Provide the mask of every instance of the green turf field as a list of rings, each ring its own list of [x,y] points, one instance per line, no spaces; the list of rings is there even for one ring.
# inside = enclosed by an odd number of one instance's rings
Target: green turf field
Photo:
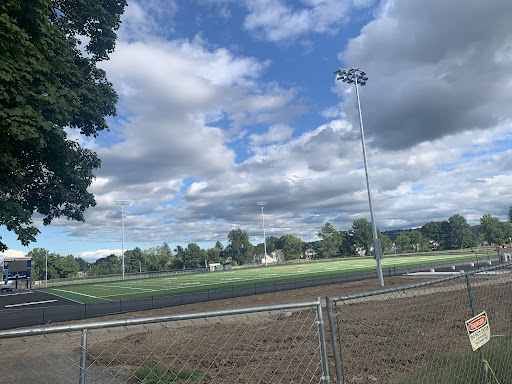
[[[134,280],[122,280],[111,282],[98,282],[94,283],[43,289],[44,291],[82,303],[92,303],[167,296],[202,292],[294,281],[375,271],[376,264],[374,259],[348,258],[334,261],[283,265],[196,274],[179,274],[172,276]],[[462,254],[458,255],[423,255],[403,257],[390,257],[382,259],[382,266],[385,276],[388,269],[410,267],[424,265],[447,263],[452,261],[475,260],[475,254]]]

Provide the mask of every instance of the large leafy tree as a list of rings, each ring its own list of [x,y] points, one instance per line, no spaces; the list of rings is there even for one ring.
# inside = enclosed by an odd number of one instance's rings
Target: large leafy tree
[[[335,257],[339,254],[343,241],[343,234],[336,229],[330,222],[326,222],[319,232],[318,231],[317,236],[321,238],[317,245],[317,249],[319,253],[320,257],[325,258]]]
[[[299,238],[292,235],[284,235],[280,237],[278,244],[280,249],[282,249],[284,254],[285,260],[291,260],[300,258],[302,254],[303,241]]]
[[[228,239],[229,241],[222,253],[225,258],[231,257],[233,261],[239,264],[245,264],[253,262],[253,256],[254,246],[250,243],[248,233],[239,229],[231,230],[228,235]]]
[[[512,223],[512,206],[509,207],[508,218],[508,222],[511,223]]]
[[[195,243],[190,243],[183,251],[181,255],[181,259],[185,268],[201,268],[205,266],[204,261],[207,257],[206,251],[202,249]]]
[[[114,115],[117,96],[103,71],[96,66],[98,62],[107,58],[114,48],[116,32],[120,25],[120,18],[127,0],[5,0],[0,3],[0,77],[2,86],[0,90],[0,225],[15,233],[22,244],[28,245],[40,231],[33,225],[32,217],[36,212],[41,215],[45,226],[61,215],[69,219],[82,221],[85,209],[96,204],[94,198],[87,190],[93,179],[93,170],[100,166],[100,161],[94,152],[83,148],[76,142],[68,139],[65,128],[74,129],[87,136],[95,136],[107,127],[105,117]],[[0,241],[0,251],[7,250],[7,245]],[[79,37],[88,43],[82,46]]]
[[[365,249],[365,253],[369,254],[370,251],[373,244],[373,237],[371,223],[366,219],[362,218],[354,221],[352,225],[351,231],[353,242],[357,247]]]
[[[465,218],[460,215],[456,214],[451,216],[448,221],[449,225],[448,240],[449,248],[453,249],[460,248],[470,247],[475,245],[475,237],[472,231],[470,226],[467,222]]]
[[[484,214],[480,219],[480,228],[484,239],[490,244],[499,244],[501,240],[503,240],[505,233],[503,229],[503,225],[499,219],[500,218],[494,217],[490,214]]]

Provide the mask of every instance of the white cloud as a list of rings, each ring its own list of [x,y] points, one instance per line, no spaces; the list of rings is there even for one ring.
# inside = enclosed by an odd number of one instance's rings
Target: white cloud
[[[249,137],[251,141],[253,146],[258,146],[267,144],[272,143],[278,143],[283,142],[289,139],[293,133],[293,129],[286,125],[282,124],[278,124],[270,127],[266,133],[260,135],[256,134],[251,134]]]
[[[298,37],[312,32],[319,33],[335,34],[339,30],[340,26],[349,20],[349,12],[352,6],[351,1],[325,0],[315,0],[303,1],[299,3],[295,2],[289,2],[282,0],[252,0],[244,2],[249,12],[244,22],[244,27],[252,33],[260,38],[275,42],[279,42],[297,38]],[[364,7],[366,2],[357,1],[357,7]]]
[[[12,249],[9,249],[3,252],[0,252],[0,258],[4,259],[5,258],[13,258],[26,257],[26,252],[16,250]]]

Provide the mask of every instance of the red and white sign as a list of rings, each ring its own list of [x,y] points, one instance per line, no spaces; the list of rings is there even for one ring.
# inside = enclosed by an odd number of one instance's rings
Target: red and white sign
[[[485,344],[490,340],[490,329],[488,319],[486,312],[483,312],[478,315],[470,319],[465,321],[466,327],[473,350],[473,352]]]

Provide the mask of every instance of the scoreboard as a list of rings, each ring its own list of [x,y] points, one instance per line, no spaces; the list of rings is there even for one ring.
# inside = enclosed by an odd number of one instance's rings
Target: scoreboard
[[[8,258],[3,260],[3,280],[8,280],[30,279],[31,273],[31,258]]]

